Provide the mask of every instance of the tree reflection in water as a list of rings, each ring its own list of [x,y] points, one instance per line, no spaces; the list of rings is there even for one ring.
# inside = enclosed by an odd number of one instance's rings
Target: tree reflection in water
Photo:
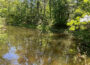
[[[9,45],[5,47],[4,45],[0,48],[4,48],[3,47],[8,51],[3,54],[2,55],[5,60],[9,62],[8,64],[15,65],[15,64],[18,65],[65,65],[66,63],[66,55],[68,55],[69,56],[67,64],[68,62],[69,64],[69,65],[71,64],[72,65],[72,62],[70,58],[72,57],[73,50],[71,50],[75,48],[74,40],[73,42],[72,38],[71,40],[72,36],[65,34],[67,35],[61,34],[46,33],[38,34],[41,32],[37,30],[35,30],[24,28],[14,27],[11,26],[7,27],[8,31],[7,30],[8,37],[7,41],[10,41],[8,42],[10,43],[6,44],[5,45]],[[3,52],[2,50],[1,52]]]

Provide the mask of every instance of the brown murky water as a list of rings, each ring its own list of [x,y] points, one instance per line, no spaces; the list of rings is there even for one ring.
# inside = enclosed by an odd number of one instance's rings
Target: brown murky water
[[[76,51],[71,50],[75,48],[75,45],[73,41],[71,40],[72,36],[66,35],[62,33],[62,34],[45,33],[41,33],[39,30],[35,30],[24,28],[16,27],[8,26],[7,29],[0,31],[0,65],[74,65],[71,58],[73,57],[73,53]]]

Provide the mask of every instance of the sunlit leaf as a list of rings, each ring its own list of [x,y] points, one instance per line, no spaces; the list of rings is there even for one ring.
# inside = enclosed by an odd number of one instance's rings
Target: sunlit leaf
[[[82,0],[86,3],[89,1],[87,0]]]
[[[69,30],[74,31],[75,30],[75,26],[71,26],[69,29]]]

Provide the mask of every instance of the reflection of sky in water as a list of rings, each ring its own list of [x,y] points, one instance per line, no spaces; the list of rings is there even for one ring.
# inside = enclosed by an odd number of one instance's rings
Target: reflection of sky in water
[[[16,52],[16,48],[15,47],[11,47],[9,50],[9,52],[4,55],[3,58],[9,61],[10,63],[10,65],[23,65],[18,63],[19,56],[14,52]],[[40,65],[43,65],[43,62],[41,58],[40,59]],[[25,65],[29,65],[27,61],[28,61],[28,59],[25,63]],[[30,64],[32,65],[37,65],[36,61],[35,63]],[[27,59],[27,58],[26,57],[26,59]]]
[[[16,53],[15,55],[16,49],[15,47],[11,47],[8,53],[6,53],[3,57],[4,59],[9,60],[11,64],[16,65],[21,65],[17,63],[19,62],[17,61],[19,57]]]

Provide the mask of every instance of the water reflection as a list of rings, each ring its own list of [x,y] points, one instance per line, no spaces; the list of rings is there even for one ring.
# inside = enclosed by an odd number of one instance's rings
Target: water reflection
[[[52,65],[65,64],[66,62],[64,54],[63,50],[64,52],[65,48],[69,46],[70,45],[66,43],[72,43],[68,41],[70,41],[70,40],[66,38],[66,36],[62,34],[62,35],[59,36],[57,35],[55,33],[54,37],[52,33],[51,34],[49,33],[50,34],[44,33],[40,34],[40,31],[36,30],[29,29],[23,28],[22,29],[17,27],[9,27],[8,30],[8,37],[10,42],[12,46],[15,46],[17,50],[16,51],[17,55],[18,53],[19,58],[18,60],[19,64],[23,65],[27,65],[25,64],[30,65]],[[59,37],[63,35],[63,38]],[[61,60],[63,61],[58,61]],[[56,37],[58,36],[58,38]],[[68,46],[65,46],[66,45]]]
[[[6,37],[7,41],[6,40],[5,44],[2,45],[2,47],[0,46],[1,49],[4,49],[5,52],[2,54],[0,54],[1,58],[2,56],[4,60],[4,62],[8,62],[9,63],[5,65],[65,65],[69,64],[67,65],[72,65],[72,59],[71,59],[73,55],[72,53],[75,51],[71,50],[75,48],[75,46],[74,41],[71,40],[72,36],[65,34],[67,35],[61,34],[45,33],[40,33],[40,31],[36,30],[29,29],[25,28],[22,28],[9,26],[7,28],[7,39]],[[1,53],[4,51],[0,51]]]
[[[7,53],[2,57],[7,60],[8,60],[8,63],[9,61],[11,65],[19,65],[18,61],[17,61],[19,57],[15,52],[16,52],[16,48],[15,47],[11,47],[8,53]]]

